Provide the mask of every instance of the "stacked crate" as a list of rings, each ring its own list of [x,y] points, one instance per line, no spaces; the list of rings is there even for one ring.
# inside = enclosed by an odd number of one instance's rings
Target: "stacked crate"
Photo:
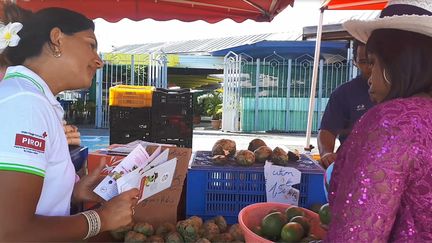
[[[174,144],[180,147],[192,148],[192,133],[193,129],[192,125],[193,99],[192,94],[189,89],[171,90],[156,88],[149,86],[137,86],[120,85],[110,88],[110,144],[117,143],[128,143],[138,139],[146,141],[159,143]]]
[[[155,88],[151,86],[140,86],[118,85],[109,89],[110,121],[110,144],[118,143],[119,144],[124,144],[139,139],[139,140],[150,141],[151,137],[151,112],[153,93]]]
[[[159,88],[153,92],[152,121],[152,128],[151,130],[153,142],[162,143],[174,144],[180,147],[192,148],[192,142],[193,124],[192,120],[193,114],[193,96],[189,89],[170,90]]]

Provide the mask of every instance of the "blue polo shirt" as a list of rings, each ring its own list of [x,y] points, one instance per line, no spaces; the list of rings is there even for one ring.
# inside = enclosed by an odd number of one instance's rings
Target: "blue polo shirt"
[[[327,130],[331,132],[339,138],[341,145],[349,134],[353,126],[360,117],[370,108],[374,105],[370,99],[368,92],[369,87],[366,80],[360,76],[357,77],[348,82],[343,84],[334,90],[331,95],[322,118],[320,129],[323,130]]]

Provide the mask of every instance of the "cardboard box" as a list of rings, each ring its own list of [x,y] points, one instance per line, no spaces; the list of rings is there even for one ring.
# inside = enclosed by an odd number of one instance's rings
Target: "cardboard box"
[[[164,222],[177,223],[178,207],[180,201],[190,159],[192,151],[190,148],[163,147],[163,149],[168,148],[170,149],[168,159],[177,158],[177,164],[171,187],[148,198],[137,205],[135,209],[135,222],[149,222],[155,227]],[[95,169],[103,161],[105,161],[107,166],[114,166],[121,162],[121,160],[126,156],[110,155],[100,151],[95,152],[89,153],[87,169],[89,173]],[[146,149],[150,155],[156,148],[155,146],[148,146]],[[84,205],[86,209],[90,208],[95,205],[88,204]],[[102,172],[102,174],[107,175],[108,170]]]

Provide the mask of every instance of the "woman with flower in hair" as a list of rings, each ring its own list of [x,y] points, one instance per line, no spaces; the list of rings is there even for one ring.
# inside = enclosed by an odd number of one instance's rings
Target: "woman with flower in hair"
[[[372,74],[369,80],[369,91],[371,99],[378,104],[364,115],[355,126],[337,157],[330,183],[329,202],[332,217],[327,237],[328,242],[432,242],[432,61],[432,0],[390,0],[378,19],[370,21],[350,20],[343,25],[355,38],[368,43],[366,47],[372,68]]]
[[[13,4],[7,4],[3,8],[2,22],[5,24],[0,27],[0,66],[8,66],[4,77],[0,84],[0,136],[0,241],[77,241],[91,237],[103,231],[113,230],[131,224],[138,193],[136,189],[128,191],[103,204],[101,208],[84,212],[73,216],[69,215],[71,203],[87,201],[102,201],[92,190],[98,180],[98,174],[104,165],[100,166],[99,170],[76,181],[75,171],[69,155],[68,147],[62,124],[63,109],[55,97],[60,91],[88,88],[97,69],[104,66],[97,53],[97,42],[94,32],[94,23],[83,15],[69,10],[58,8],[47,8],[34,13],[20,8]]]

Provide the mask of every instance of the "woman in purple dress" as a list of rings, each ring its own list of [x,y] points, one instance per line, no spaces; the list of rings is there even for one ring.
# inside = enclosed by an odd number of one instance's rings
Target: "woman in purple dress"
[[[372,75],[369,81],[371,99],[379,104],[370,110],[358,121],[349,137],[342,147],[335,164],[330,185],[329,199],[332,219],[326,240],[330,242],[432,242],[432,0],[391,0],[378,19],[371,21],[360,21],[352,20],[345,23],[344,27],[357,39],[367,42],[367,49],[372,69]]]

